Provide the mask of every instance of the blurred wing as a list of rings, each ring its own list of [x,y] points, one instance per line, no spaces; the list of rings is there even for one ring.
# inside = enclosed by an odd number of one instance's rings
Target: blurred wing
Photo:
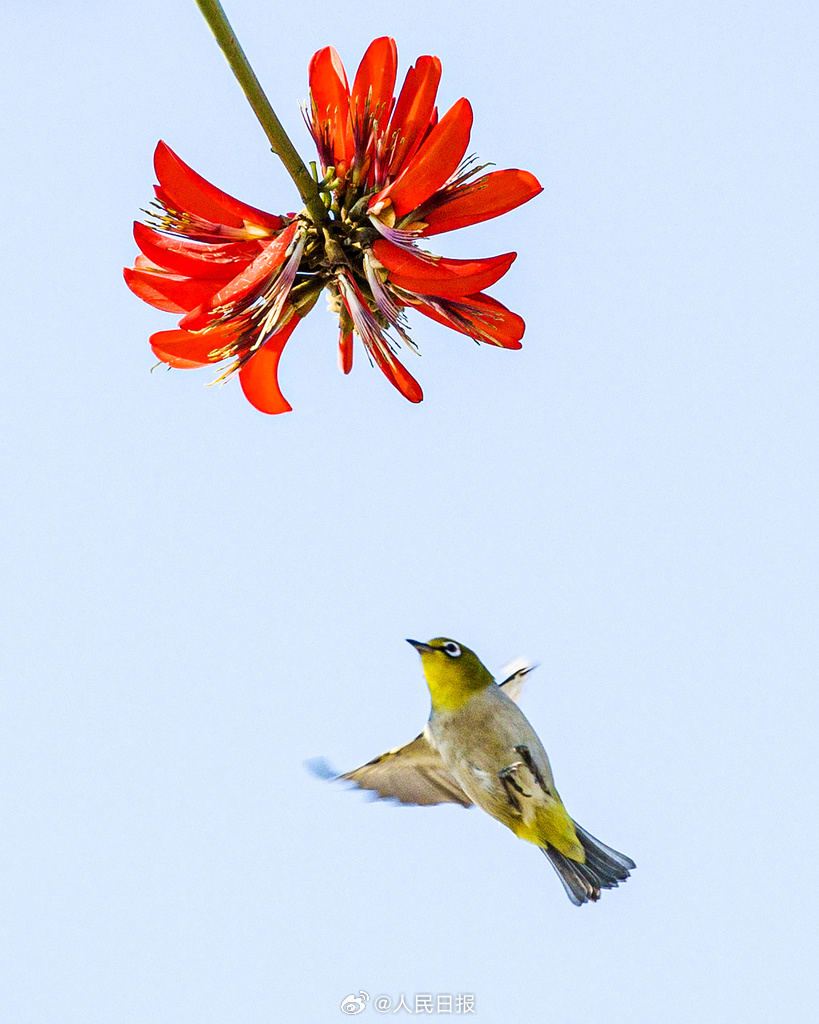
[[[457,803],[469,808],[472,802],[445,766],[438,752],[427,738],[425,731],[409,744],[389,751],[359,768],[339,776],[340,780],[350,781],[360,788],[372,791],[380,798],[394,799],[404,804],[419,805],[433,805],[448,802]]]
[[[515,702],[519,702],[524,686],[525,678],[537,665],[521,657],[515,659],[507,664],[502,671],[505,677],[500,685],[505,695]]]

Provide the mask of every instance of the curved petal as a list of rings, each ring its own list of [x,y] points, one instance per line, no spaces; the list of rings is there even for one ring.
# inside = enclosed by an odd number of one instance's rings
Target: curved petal
[[[278,366],[284,346],[301,318],[295,315],[282,329],[266,341],[239,370],[240,383],[246,398],[259,411],[269,414],[278,414],[291,411],[292,408],[282,394],[278,382]]]
[[[309,84],[315,119],[331,126],[330,140],[332,144],[337,167],[349,163],[353,155],[353,142],[349,119],[349,88],[343,64],[335,48],[331,46],[326,46],[312,57],[309,67]]]
[[[446,182],[456,170],[467,150],[472,124],[472,110],[468,100],[461,97],[428,135],[416,154],[405,165],[404,169],[394,182],[374,197],[370,204],[371,209],[378,203],[390,198],[395,209],[396,216],[401,217],[418,207]]]
[[[208,365],[220,359],[210,359],[209,354],[228,343],[230,337],[224,332],[212,332],[195,334],[182,330],[169,330],[153,334],[149,339],[152,350],[158,358],[169,365],[179,368],[195,368]]]
[[[416,403],[422,400],[423,394],[417,382],[392,353],[388,341],[384,338],[381,328],[374,318],[352,276],[345,272],[341,272],[336,279],[340,294],[357,332],[360,336],[368,352],[390,382],[409,400]]]
[[[201,243],[163,234],[137,222],[134,225],[134,238],[141,252],[153,263],[169,271],[191,277],[226,281],[240,273],[260,253],[257,243],[240,241],[221,244]]]
[[[127,285],[136,295],[154,307],[164,311],[176,314],[185,313],[207,301],[219,287],[219,281],[203,280],[167,273],[163,271],[137,268],[124,268],[124,277]]]
[[[345,375],[351,372],[353,361],[353,336],[352,332],[345,334],[341,332],[339,337],[338,360],[339,368]]]
[[[246,223],[277,230],[282,226],[282,219],[246,204],[217,188],[184,163],[164,142],[160,141],[156,147],[154,163],[157,178],[165,193],[183,210],[197,215],[210,221],[240,228]]]
[[[464,260],[438,257],[433,260],[426,259],[404,248],[399,247],[384,239],[378,239],[372,245],[374,256],[388,269],[390,282],[401,288],[423,295],[433,295],[454,298],[473,295],[492,285],[504,275],[516,258],[516,253],[508,253],[484,259]]]
[[[438,57],[425,55],[418,58],[416,65],[409,69],[394,109],[390,123],[388,138],[393,140],[393,147],[388,169],[389,176],[397,176],[406,161],[410,159],[420,144],[431,119],[441,74],[441,63]]]
[[[481,342],[516,351],[522,347],[520,340],[525,330],[525,323],[522,318],[488,295],[482,293],[459,300],[444,300],[434,306],[422,301],[411,304],[421,313],[442,324]]]
[[[420,403],[423,398],[423,392],[417,381],[409,372],[386,345],[367,345],[368,350],[382,372],[398,391],[412,403]]]
[[[141,253],[138,253],[134,261],[134,269],[149,270],[156,272],[169,273],[158,265],[154,263]]]
[[[444,196],[435,209],[419,216],[428,226],[421,232],[421,236],[430,236],[497,217],[527,202],[544,190],[534,175],[524,170],[508,169],[489,173],[453,192],[451,199]],[[429,204],[437,203],[434,195]]]
[[[284,262],[287,250],[298,228],[298,222],[294,221],[272,241],[266,247],[262,253],[224,286],[213,294],[198,308],[192,310],[180,322],[180,327],[195,330],[201,329],[208,324],[208,315],[216,308],[237,302],[254,290]]]
[[[366,107],[372,117],[381,120],[385,111],[389,114],[395,84],[397,67],[397,48],[394,40],[389,37],[381,37],[372,42],[365,53],[357,72],[352,91],[350,104],[352,114],[362,117]]]
[[[198,241],[220,243],[230,240],[254,239],[264,239],[274,233],[274,229],[261,227],[254,225],[235,227],[223,222],[217,223],[186,211],[179,211],[179,205],[158,183],[154,188],[155,199],[167,212],[167,217],[161,215],[157,218],[163,222],[162,230],[170,231]]]

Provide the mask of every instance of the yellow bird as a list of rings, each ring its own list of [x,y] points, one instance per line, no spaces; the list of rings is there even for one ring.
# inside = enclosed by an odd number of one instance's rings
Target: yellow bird
[[[398,799],[401,803],[426,805],[451,802],[467,807],[474,803],[525,840],[539,847],[554,866],[571,901],[578,906],[599,899],[601,888],[613,888],[629,877],[634,861],[601,843],[570,818],[556,790],[548,757],[536,733],[515,702],[531,665],[522,666],[499,685],[472,650],[448,638],[437,638],[426,643],[408,640],[419,651],[432,702],[431,716],[422,734],[405,746],[391,750],[358,769],[339,776],[382,797]]]

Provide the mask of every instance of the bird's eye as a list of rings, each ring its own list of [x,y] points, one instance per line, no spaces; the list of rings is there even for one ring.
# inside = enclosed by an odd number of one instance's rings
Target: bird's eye
[[[457,643],[449,642],[444,644],[442,649],[448,656],[453,658],[461,656],[461,649]]]

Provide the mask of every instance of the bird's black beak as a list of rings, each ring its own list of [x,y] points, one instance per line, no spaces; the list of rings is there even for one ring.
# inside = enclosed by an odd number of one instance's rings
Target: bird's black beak
[[[436,649],[426,643],[411,639],[407,639],[407,642],[413,646],[420,654],[425,653],[431,653]]]

